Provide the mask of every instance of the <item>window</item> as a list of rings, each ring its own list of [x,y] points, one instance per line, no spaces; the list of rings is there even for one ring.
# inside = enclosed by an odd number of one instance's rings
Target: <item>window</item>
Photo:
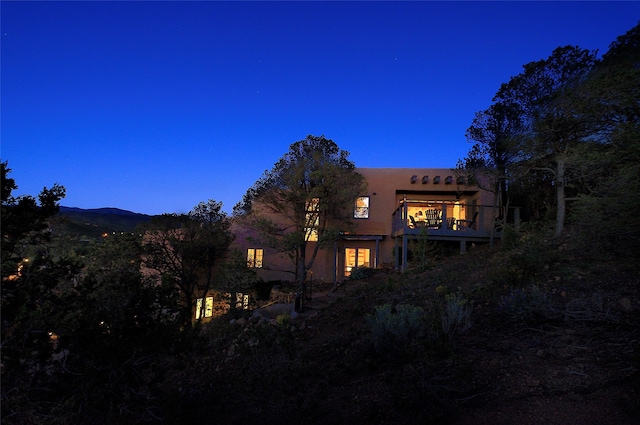
[[[318,241],[319,211],[319,198],[314,198],[310,201],[306,201],[305,208],[306,213],[305,218],[305,241]]]
[[[369,218],[369,197],[367,196],[357,197],[355,203],[354,218],[365,219]]]
[[[345,248],[345,277],[350,276],[351,270],[355,267],[370,267],[370,249],[364,248]]]
[[[238,292],[236,292],[235,297],[235,304],[234,308],[237,309],[249,310],[249,295]]]
[[[196,304],[195,319],[198,320],[202,317],[212,317],[213,315],[213,297],[206,297],[206,302],[204,298],[198,298]],[[202,312],[203,302],[205,302],[204,316],[202,316]]]
[[[247,266],[251,268],[261,268],[263,265],[263,249],[253,248],[249,248],[247,254]]]

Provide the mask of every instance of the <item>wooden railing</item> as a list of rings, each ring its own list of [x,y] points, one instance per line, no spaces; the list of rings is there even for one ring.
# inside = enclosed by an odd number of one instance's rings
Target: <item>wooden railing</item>
[[[392,216],[392,236],[397,236],[409,234],[418,234],[426,230],[430,235],[455,238],[476,237],[480,238],[489,237],[493,231],[494,236],[501,237],[501,230],[506,223],[512,225],[517,229],[520,224],[520,211],[518,207],[496,207],[484,205],[443,202],[402,201]],[[410,214],[411,210],[415,214]]]

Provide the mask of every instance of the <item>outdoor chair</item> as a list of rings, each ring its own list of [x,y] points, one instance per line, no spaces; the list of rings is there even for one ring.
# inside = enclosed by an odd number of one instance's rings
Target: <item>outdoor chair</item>
[[[441,222],[442,222],[441,215],[441,210],[432,209],[434,210],[429,210],[425,211],[425,219],[427,223],[427,227],[434,229],[440,228]]]
[[[473,216],[471,220],[464,220],[460,219],[456,221],[457,229],[460,230],[469,229],[473,229],[475,225],[479,212],[476,211]]]
[[[425,222],[423,221],[416,221],[414,217],[413,216],[409,216],[411,223],[411,227],[416,228],[425,226]]]

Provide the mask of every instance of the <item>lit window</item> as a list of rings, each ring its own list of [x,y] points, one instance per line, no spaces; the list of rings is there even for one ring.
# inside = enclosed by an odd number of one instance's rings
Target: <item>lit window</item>
[[[345,275],[346,277],[350,276],[351,272],[354,267],[370,267],[370,249],[364,248],[345,248]]]
[[[251,268],[261,268],[263,265],[263,249],[249,248],[247,254],[247,266]]]
[[[354,214],[354,218],[364,219],[369,218],[369,196],[363,196],[356,198],[355,205]]]
[[[196,304],[195,319],[197,320],[203,317],[213,317],[213,297],[206,297],[206,302],[204,298],[198,298]],[[202,316],[203,301],[205,302],[204,311],[204,316]]]
[[[305,207],[306,214],[305,217],[305,241],[318,241],[319,211],[319,198],[314,198],[310,201],[307,201]]]
[[[237,291],[235,298],[235,304],[234,308],[237,309],[249,310],[249,295],[238,292]]]

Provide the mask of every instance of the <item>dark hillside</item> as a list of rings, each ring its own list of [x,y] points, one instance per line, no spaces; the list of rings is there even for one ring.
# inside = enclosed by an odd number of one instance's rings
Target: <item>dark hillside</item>
[[[212,416],[224,423],[246,423],[257,417],[265,424],[307,423],[312,424],[541,424],[636,424],[640,413],[640,334],[640,274],[636,263],[620,259],[584,262],[554,244],[540,242],[507,251],[478,247],[465,256],[457,255],[436,260],[429,271],[400,273],[381,269],[366,279],[348,282],[335,293],[321,287],[298,318],[280,317],[270,322],[248,318],[229,326],[229,318],[206,325],[207,349],[166,367],[165,386],[178,411],[192,423],[206,423]],[[393,307],[383,315],[380,307],[387,304]],[[175,388],[175,381],[183,384],[181,389]]]

